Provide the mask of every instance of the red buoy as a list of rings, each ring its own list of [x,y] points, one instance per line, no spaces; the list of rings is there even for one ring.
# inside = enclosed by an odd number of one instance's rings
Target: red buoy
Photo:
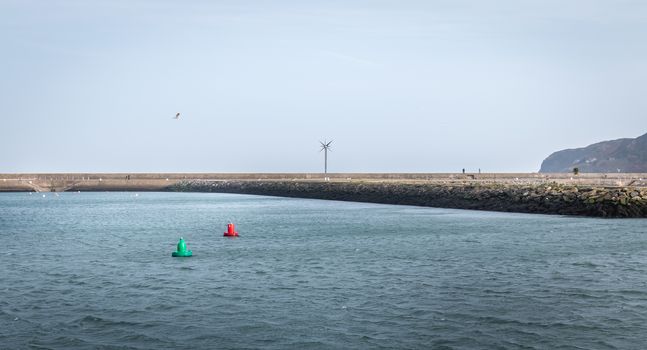
[[[223,233],[225,234],[222,236],[229,237],[237,237],[239,236],[238,232],[235,231],[235,227],[233,223],[229,223],[227,226],[227,231]]]

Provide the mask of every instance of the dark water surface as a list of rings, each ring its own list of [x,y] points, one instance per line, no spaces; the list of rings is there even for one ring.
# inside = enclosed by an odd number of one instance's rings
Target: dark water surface
[[[395,348],[426,349],[645,349],[647,345],[647,220],[616,220],[483,212],[222,194],[150,193],[82,193],[42,194],[13,193],[0,196],[0,348],[71,349],[265,348],[276,349]],[[171,258],[171,253],[181,235],[196,255],[191,258]],[[222,238],[228,220],[238,223],[239,239]]]

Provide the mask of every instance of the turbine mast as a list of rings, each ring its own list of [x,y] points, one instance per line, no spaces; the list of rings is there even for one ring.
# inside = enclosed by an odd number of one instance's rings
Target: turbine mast
[[[328,150],[326,147],[324,152],[325,154],[325,162],[324,173],[327,174],[327,156]]]

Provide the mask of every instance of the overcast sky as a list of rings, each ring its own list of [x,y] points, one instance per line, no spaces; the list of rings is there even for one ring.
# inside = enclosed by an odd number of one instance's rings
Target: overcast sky
[[[338,1],[171,1],[150,0],[61,1],[0,0],[0,106],[0,172],[317,172],[323,170],[323,153],[319,153],[319,140],[334,140],[328,162],[330,172],[456,172],[465,167],[468,171],[537,172],[542,160],[554,151],[621,137],[635,137],[647,133],[647,1],[554,0]],[[180,111],[180,120],[171,119]]]

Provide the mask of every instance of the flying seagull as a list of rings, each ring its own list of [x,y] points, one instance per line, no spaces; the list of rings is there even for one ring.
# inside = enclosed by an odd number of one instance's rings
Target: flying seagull
[[[175,120],[179,119],[180,113],[178,113],[180,112],[176,113],[175,117],[172,119],[177,119]]]

